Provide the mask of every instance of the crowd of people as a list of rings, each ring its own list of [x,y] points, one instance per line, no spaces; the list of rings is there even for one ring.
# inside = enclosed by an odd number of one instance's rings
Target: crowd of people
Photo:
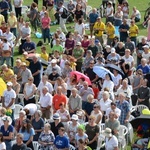
[[[97,150],[100,133],[105,136],[105,150],[119,150],[119,141],[118,141],[120,125],[129,126],[131,111],[133,106],[138,105],[144,105],[150,108],[149,98],[150,96],[149,85],[150,61],[150,47],[148,43],[149,38],[144,37],[138,42],[139,29],[135,22],[141,21],[141,14],[134,5],[132,14],[129,14],[130,4],[125,0],[103,0],[102,3],[106,20],[102,19],[95,7],[88,15],[86,10],[88,2],[85,0],[69,1],[66,9],[62,0],[43,0],[42,11],[38,6],[38,0],[34,0],[27,15],[30,22],[26,21],[21,15],[21,9],[23,4],[23,0],[13,0],[13,4],[8,0],[2,0],[0,3],[1,14],[0,15],[0,58],[1,70],[0,75],[6,84],[6,89],[1,96],[2,107],[0,109],[0,150],[35,150],[33,146],[33,141],[37,141],[41,150],[53,150],[58,149],[65,150],[69,150],[70,145],[74,146],[76,150]],[[31,33],[36,33],[40,29],[43,39],[39,55],[36,50],[36,45],[31,37]],[[65,15],[68,10],[68,15],[74,23],[74,31],[69,31],[66,27],[66,22],[69,18]],[[50,34],[50,25],[55,22],[61,25],[55,32],[51,38]],[[21,55],[13,63],[14,49],[17,45]],[[24,107],[19,113],[19,117],[15,118],[15,103]],[[88,22],[90,34],[86,35],[85,24],[86,20]],[[133,148],[143,148],[143,145],[134,144]],[[115,35],[116,26],[118,27],[119,37]],[[105,124],[104,132],[101,129],[101,124]],[[23,93],[23,102],[18,96]],[[15,9],[15,13],[11,11],[13,6]],[[150,33],[150,29],[148,25],[148,37]],[[37,94],[39,98],[38,103],[36,98]],[[96,72],[94,68],[98,68]],[[48,39],[48,44],[45,43]],[[104,35],[107,37],[105,40]],[[150,25],[149,19],[148,24]]]

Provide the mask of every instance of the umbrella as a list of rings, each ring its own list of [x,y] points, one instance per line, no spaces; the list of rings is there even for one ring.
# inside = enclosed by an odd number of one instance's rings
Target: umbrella
[[[7,88],[5,83],[1,77],[0,79],[0,96],[3,96],[3,93],[6,89]]]
[[[106,75],[106,74],[110,74],[111,77],[114,82],[114,78],[115,78],[113,74],[107,69],[103,67],[99,66],[95,66],[94,65],[93,70],[99,77],[104,79]]]
[[[150,116],[150,115],[145,115],[141,114],[140,116],[130,121],[131,124],[134,129],[137,129],[139,125],[144,124],[145,124],[149,125],[150,128]]]
[[[72,71],[70,74],[72,77],[72,75],[76,75],[77,77],[78,82],[81,77],[85,78],[85,81],[88,82],[88,85],[91,85],[91,81],[90,81],[89,77],[80,72],[76,71]]]
[[[117,66],[113,64],[106,64],[105,67],[108,68],[114,69],[118,71],[120,74],[124,75],[123,71],[122,70],[122,69]]]

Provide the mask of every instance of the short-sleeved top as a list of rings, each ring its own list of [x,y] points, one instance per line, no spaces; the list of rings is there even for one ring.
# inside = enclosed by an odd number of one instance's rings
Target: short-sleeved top
[[[2,125],[0,129],[0,132],[2,132],[3,136],[9,136],[10,133],[13,132],[13,126],[11,125],[8,126],[7,130],[4,129],[4,125]],[[4,140],[7,141],[12,141],[10,140]]]
[[[15,99],[16,98],[16,94],[14,90],[13,89],[9,90],[11,91],[5,90],[3,95],[4,97],[4,103],[6,107],[11,103],[12,99]],[[9,107],[12,109],[14,109],[14,103]]]
[[[25,130],[23,133],[21,128],[19,132],[20,133],[24,134],[23,135],[23,141],[27,141],[31,138],[30,137],[35,135],[34,129],[32,128],[31,128],[29,133]]]
[[[34,19],[34,20],[38,18],[38,14],[37,16],[38,13],[37,8],[36,10],[35,8],[31,10],[30,13],[30,17],[32,20],[35,14],[36,16]]]
[[[107,35],[108,33],[108,38],[113,39],[115,36],[115,27],[113,26],[111,27],[106,27]]]
[[[1,11],[3,9],[5,10],[0,13],[2,14],[8,14],[7,10],[9,9],[9,5],[7,1],[5,0],[6,1],[1,1],[0,3],[0,7]]]
[[[59,135],[57,136],[56,137],[54,143],[54,145],[57,147],[55,148],[62,149],[69,148],[69,140],[66,136],[60,137]]]
[[[11,17],[11,15],[8,19],[8,21],[11,27],[15,22],[15,26],[12,28],[17,28],[17,20],[16,16]]]
[[[4,77],[8,78],[9,77],[13,75],[14,75],[14,74],[13,70],[9,69],[7,70],[9,71],[3,71]],[[11,80],[6,80],[6,82],[9,82]]]
[[[27,146],[23,143],[20,145],[15,144],[13,145],[11,150],[26,150],[27,148]]]
[[[22,1],[24,0],[13,0],[14,4],[18,6],[20,3],[21,1],[21,5],[19,7],[23,6],[22,5]]]
[[[57,126],[55,126],[55,122],[51,122],[53,123],[50,123],[51,127],[51,131],[54,133],[55,137],[58,135],[58,130],[60,127],[64,127],[63,123],[61,122],[59,122]]]
[[[132,25],[134,26],[130,26],[129,31],[129,36],[132,37],[136,37],[137,36],[138,26],[136,25]]]
[[[27,52],[32,50],[37,48],[36,47],[36,46],[34,42],[25,42],[23,45],[22,49],[23,49]]]
[[[116,147],[118,147],[118,141],[116,137],[116,136],[113,135],[110,139],[106,138],[105,143],[106,150],[112,150]]]
[[[37,110],[37,105],[32,103],[25,105],[24,109],[28,109],[29,111],[29,115],[32,115],[30,116],[34,115],[34,114]]]
[[[23,26],[21,32],[22,32],[22,36],[29,35],[31,34],[31,29],[32,28],[28,27]],[[25,36],[25,38],[26,38],[26,37]]]
[[[150,67],[147,65],[143,67],[141,64],[137,67],[137,71],[138,69],[142,69],[143,74],[148,74],[150,71]]]
[[[4,142],[3,142],[1,143],[0,144],[0,150],[5,150],[6,148],[6,146]]]
[[[76,49],[73,50],[73,56],[76,58],[80,57],[84,52],[84,49],[82,48],[78,50]],[[81,58],[76,61],[78,62],[83,62],[83,58]]]
[[[119,29],[125,29],[129,30],[129,25],[127,23],[126,25],[122,24],[119,26]],[[120,36],[123,37],[128,37],[128,33],[126,32],[120,32]]]
[[[63,53],[63,49],[62,45],[54,45],[52,49],[52,52],[58,51],[59,53]]]
[[[98,125],[92,126],[91,127],[88,123],[85,127],[86,133],[88,136],[89,141],[90,141],[95,137],[98,132],[99,134],[99,126]]]
[[[79,136],[79,134],[78,133],[75,135],[75,139],[77,142],[78,143],[79,139],[81,139],[84,141],[88,138],[88,135],[86,133],[83,134],[83,136]],[[78,145],[78,144],[77,145]]]
[[[48,25],[50,25],[51,19],[48,17],[43,17],[41,23],[42,23],[42,27],[45,28],[45,27],[47,28],[51,27]]]
[[[98,14],[96,13],[90,13],[89,15],[89,19],[90,21],[88,22],[92,23],[95,23],[98,17]]]
[[[95,23],[93,28],[97,30],[100,30],[96,35],[97,36],[102,36],[103,35],[103,31],[101,31],[101,30],[105,30],[105,24],[102,22],[98,23],[100,22],[97,22]]]
[[[34,118],[32,121],[32,125],[35,131],[36,130],[41,130],[44,126],[44,121],[41,117],[36,123],[36,121]],[[34,136],[33,141],[38,141],[38,137],[39,138],[41,132],[37,132]]]
[[[93,68],[89,68],[91,67],[87,68],[85,72],[90,79],[91,81],[95,79],[96,77],[96,75],[94,71],[93,72]]]
[[[74,14],[75,14],[76,18],[76,20],[79,20],[83,15],[83,11],[81,10],[78,11],[77,9]]]
[[[9,42],[5,42],[7,43],[3,43],[2,46],[2,50],[5,51],[9,50],[10,48],[11,47]]]
[[[98,47],[96,45],[92,46],[90,46],[92,45],[88,46],[88,50],[91,50],[92,51],[92,55],[95,59],[96,54],[97,56],[98,51]]]

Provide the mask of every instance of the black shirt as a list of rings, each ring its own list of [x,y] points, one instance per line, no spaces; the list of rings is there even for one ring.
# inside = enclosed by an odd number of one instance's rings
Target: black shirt
[[[78,11],[77,9],[75,12],[76,20],[78,21],[83,15],[83,11],[81,10]]]
[[[13,145],[11,150],[26,150],[27,148],[25,144],[23,142],[22,145],[13,144],[15,145]]]
[[[52,81],[56,81],[56,80],[60,75],[57,73],[54,75],[52,72],[48,77],[48,79]]]
[[[117,46],[116,49],[116,53],[120,55],[120,56],[124,56],[125,54],[125,48],[124,47],[120,48]]]
[[[95,59],[96,54],[97,56],[98,51],[98,47],[95,45],[94,46],[90,46],[89,45],[88,50],[90,50],[92,51],[92,55]]]
[[[93,72],[93,68],[89,68],[91,67],[87,68],[85,72],[90,79],[91,81],[95,79],[96,78],[96,74]]]
[[[55,126],[55,122],[51,122],[53,123],[50,123],[51,127],[51,131],[54,133],[55,137],[58,135],[58,131],[60,127],[64,127],[63,123],[61,122],[57,124],[59,125]]]

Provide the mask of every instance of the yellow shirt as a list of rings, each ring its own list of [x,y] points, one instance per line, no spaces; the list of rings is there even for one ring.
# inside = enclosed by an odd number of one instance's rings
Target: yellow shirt
[[[108,35],[108,38],[113,39],[115,36],[115,27],[113,26],[111,27],[106,27],[106,31]]]
[[[26,63],[27,67],[29,66],[30,62],[23,57],[21,59],[22,62]]]
[[[103,22],[100,22],[101,23],[97,22],[95,23],[93,28],[97,30],[100,30],[98,33],[98,34],[96,34],[96,36],[102,36],[103,35],[103,31],[105,30],[105,24]],[[103,30],[101,31],[101,30]]]
[[[5,22],[4,16],[0,14],[0,26],[2,22]]]
[[[12,28],[17,28],[17,20],[16,16],[12,16],[14,17],[9,17],[8,20],[8,22],[11,28],[12,26],[14,27]],[[15,22],[15,26],[13,26],[13,25]]]
[[[129,31],[129,36],[132,37],[136,37],[137,36],[138,26],[136,25],[132,25],[134,26],[130,26]]]
[[[7,82],[11,81],[11,76],[15,74],[14,73],[13,70],[9,69],[7,70],[9,71],[3,71],[4,76],[2,77],[4,77],[4,81]]]
[[[41,52],[40,57],[46,61],[48,61],[49,55],[47,53],[43,54],[45,53],[42,53]]]

